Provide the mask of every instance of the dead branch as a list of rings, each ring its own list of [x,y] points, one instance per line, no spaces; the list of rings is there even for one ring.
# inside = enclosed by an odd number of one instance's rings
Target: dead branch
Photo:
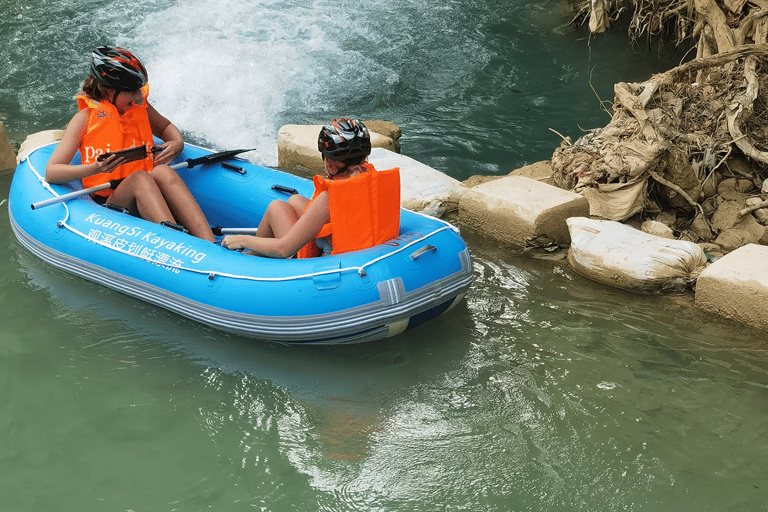
[[[756,210],[768,207],[768,200],[760,203],[743,209],[738,212],[737,216],[740,218]]]
[[[701,70],[721,66],[735,60],[750,56],[754,56],[761,60],[768,58],[768,44],[746,44],[748,45],[735,46],[727,51],[710,56],[688,62],[666,72],[660,73],[652,76],[649,81],[656,83],[660,86],[667,85],[685,80],[686,76]]]

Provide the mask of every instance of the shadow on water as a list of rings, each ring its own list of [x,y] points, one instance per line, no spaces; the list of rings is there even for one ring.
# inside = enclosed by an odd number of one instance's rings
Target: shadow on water
[[[244,374],[256,379],[265,380],[300,396],[319,398],[324,396],[342,399],[359,396],[363,387],[407,387],[426,377],[442,373],[464,355],[467,349],[467,338],[455,334],[470,327],[465,304],[457,306],[450,315],[430,321],[397,337],[367,344],[323,347],[318,346],[278,344],[220,332],[170,312],[68,274],[52,267],[34,257],[18,244],[14,244],[17,261],[32,286],[45,291],[61,312],[58,316],[76,324],[83,317],[113,324],[116,330],[129,331],[132,335],[159,343],[175,352],[179,352],[198,365],[232,374]]]
[[[219,332],[170,312],[58,270],[37,259],[14,240],[11,245],[12,258],[30,286],[49,297],[57,324],[64,322],[74,328],[65,343],[84,341],[84,346],[72,345],[69,351],[80,364],[87,360],[96,364],[92,370],[83,370],[83,375],[100,375],[104,370],[97,354],[116,367],[124,360],[130,360],[149,371],[163,371],[164,365],[190,362],[190,386],[207,388],[218,397],[219,403],[201,400],[199,410],[203,427],[217,440],[224,435],[218,425],[228,424],[233,412],[243,417],[233,434],[245,443],[254,424],[260,423],[263,413],[254,415],[253,407],[268,403],[288,425],[280,435],[284,451],[301,459],[311,452],[303,436],[318,438],[315,449],[331,460],[359,462],[369,456],[371,437],[382,421],[381,409],[398,401],[411,388],[451,371],[465,357],[470,341],[471,323],[465,303],[457,306],[450,314],[425,323],[396,337],[360,345],[320,346],[277,344]]]

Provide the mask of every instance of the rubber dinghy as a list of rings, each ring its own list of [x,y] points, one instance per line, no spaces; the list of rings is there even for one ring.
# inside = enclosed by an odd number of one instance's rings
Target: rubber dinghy
[[[157,224],[99,205],[86,195],[41,207],[41,203],[81,188],[79,182],[64,186],[47,184],[43,172],[56,144],[51,144],[32,151],[18,165],[10,189],[9,212],[11,226],[20,243],[32,253],[55,267],[167,309],[220,330],[274,342],[331,344],[366,342],[392,336],[447,311],[460,302],[473,280],[470,254],[457,229],[445,221],[401,209],[399,237],[367,250],[310,259],[270,259],[234,252],[166,226]],[[209,150],[187,144],[174,167],[187,184],[212,225],[229,229],[255,228],[271,200],[285,199],[294,192],[310,197],[314,187],[309,180],[233,158],[206,165],[195,165],[194,160],[213,154]]]

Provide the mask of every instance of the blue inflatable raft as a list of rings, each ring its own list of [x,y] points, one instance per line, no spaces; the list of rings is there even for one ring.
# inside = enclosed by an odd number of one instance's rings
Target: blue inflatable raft
[[[366,342],[396,335],[408,328],[448,311],[460,301],[473,281],[470,253],[455,227],[441,220],[401,209],[400,236],[374,248],[340,255],[302,260],[279,260],[246,255],[157,224],[97,205],[87,195],[42,207],[31,207],[79,188],[79,183],[67,186],[51,185],[44,181],[44,168],[54,149],[54,144],[35,149],[18,165],[11,186],[9,201],[10,224],[20,243],[39,258],[56,267],[221,330],[274,342],[330,344]],[[232,229],[255,228],[271,200],[285,199],[294,191],[310,197],[313,189],[311,181],[241,160],[231,159],[215,163],[178,169],[212,225]],[[183,163],[212,154],[204,148],[187,145],[177,161]]]

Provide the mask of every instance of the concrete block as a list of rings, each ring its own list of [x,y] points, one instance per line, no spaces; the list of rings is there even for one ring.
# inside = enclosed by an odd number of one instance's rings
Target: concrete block
[[[414,211],[422,211],[431,215],[439,217],[445,212],[457,210],[460,197],[469,189],[459,181],[435,169],[404,155],[382,148],[373,148],[368,160],[377,170],[384,170],[398,167],[400,171],[401,191],[401,206]]]
[[[278,166],[282,168],[288,168],[296,166],[301,166],[317,173],[324,172],[324,167],[320,153],[317,148],[317,141],[322,125],[285,125],[279,130],[277,139],[278,145]],[[386,149],[396,152],[397,146],[394,140],[387,136],[374,132],[369,129],[372,146]]]
[[[543,235],[556,240],[562,245],[570,244],[570,236],[566,220],[570,217],[589,217],[589,202],[581,195],[528,178],[517,176],[508,176],[474,187],[465,193],[459,202],[459,217],[461,221],[487,235],[518,246],[524,246],[527,237]]]
[[[768,246],[750,244],[739,248],[714,262],[703,271],[696,282],[695,304],[704,310],[763,329],[768,329],[768,266]]]
[[[21,162],[28,154],[38,148],[61,140],[65,130],[47,130],[28,135],[24,142],[21,145],[18,153],[16,159],[17,162]]]
[[[12,169],[16,168],[16,154],[14,149],[11,145],[6,132],[3,121],[0,121],[0,171]]]
[[[399,141],[402,135],[402,130],[397,124],[389,121],[379,120],[364,120],[362,121],[371,133],[376,133],[388,137],[394,141],[395,147],[394,151],[399,152],[400,148]]]
[[[542,161],[524,166],[509,173],[509,176],[520,176],[529,178],[552,185],[555,185],[552,175],[553,173],[550,161]]]

